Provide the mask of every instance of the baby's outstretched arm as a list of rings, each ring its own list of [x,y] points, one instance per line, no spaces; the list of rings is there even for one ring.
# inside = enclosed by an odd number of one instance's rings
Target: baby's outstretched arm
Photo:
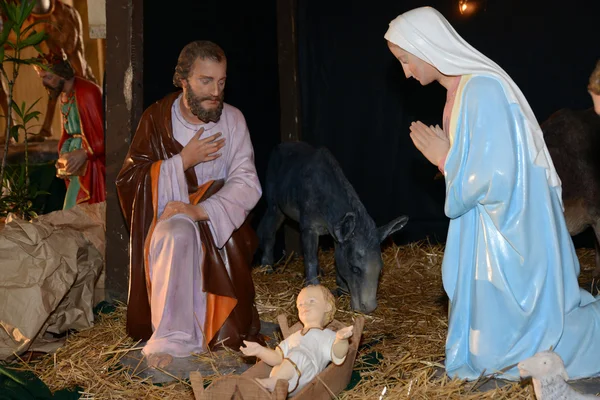
[[[347,354],[349,346],[348,338],[353,335],[353,326],[349,326],[336,331],[336,338],[333,345],[332,350],[335,357],[339,359],[343,359]]]
[[[255,356],[259,358],[267,364],[271,366],[275,366],[281,364],[283,358],[281,352],[267,348],[255,342],[249,342],[244,340],[243,342],[246,347],[240,346],[240,350],[244,355],[249,356]]]

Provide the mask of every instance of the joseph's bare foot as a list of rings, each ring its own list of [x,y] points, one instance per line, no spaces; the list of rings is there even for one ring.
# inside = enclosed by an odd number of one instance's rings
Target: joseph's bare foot
[[[277,381],[277,377],[268,377],[270,378],[266,378],[260,379],[262,378],[256,378],[256,380],[260,385],[264,387],[271,392],[273,392]]]
[[[171,355],[164,353],[157,353],[153,354],[150,354],[147,358],[147,363],[148,367],[153,368],[164,368],[169,365],[172,361],[173,360]]]

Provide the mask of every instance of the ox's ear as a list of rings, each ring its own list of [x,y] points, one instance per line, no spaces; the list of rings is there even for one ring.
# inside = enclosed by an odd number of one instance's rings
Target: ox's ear
[[[389,223],[383,226],[378,228],[378,234],[380,242],[382,242],[390,235],[397,231],[401,230],[407,223],[409,219],[408,216],[402,216],[397,218]]]
[[[348,239],[354,231],[355,227],[355,214],[352,212],[347,212],[338,223],[334,226],[334,234],[335,238],[338,242],[342,243]]]

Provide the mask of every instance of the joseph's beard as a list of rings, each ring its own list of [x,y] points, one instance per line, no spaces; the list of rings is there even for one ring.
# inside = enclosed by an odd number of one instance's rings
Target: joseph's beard
[[[196,97],[191,90],[187,90],[186,96],[186,100],[191,112],[199,119],[204,122],[218,122],[222,113],[223,108],[224,92],[221,93],[220,96],[215,97],[211,96],[207,97]],[[208,109],[204,108],[201,103],[205,100],[215,100],[219,102],[216,108]]]

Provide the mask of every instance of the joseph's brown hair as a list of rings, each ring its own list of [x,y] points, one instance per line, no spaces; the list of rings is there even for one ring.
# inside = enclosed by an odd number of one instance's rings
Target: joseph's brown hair
[[[226,61],[226,57],[224,51],[216,44],[210,41],[199,40],[190,43],[185,46],[180,53],[173,78],[173,84],[177,87],[181,87],[181,80],[187,79],[194,63],[197,59],[207,59],[218,62]]]

